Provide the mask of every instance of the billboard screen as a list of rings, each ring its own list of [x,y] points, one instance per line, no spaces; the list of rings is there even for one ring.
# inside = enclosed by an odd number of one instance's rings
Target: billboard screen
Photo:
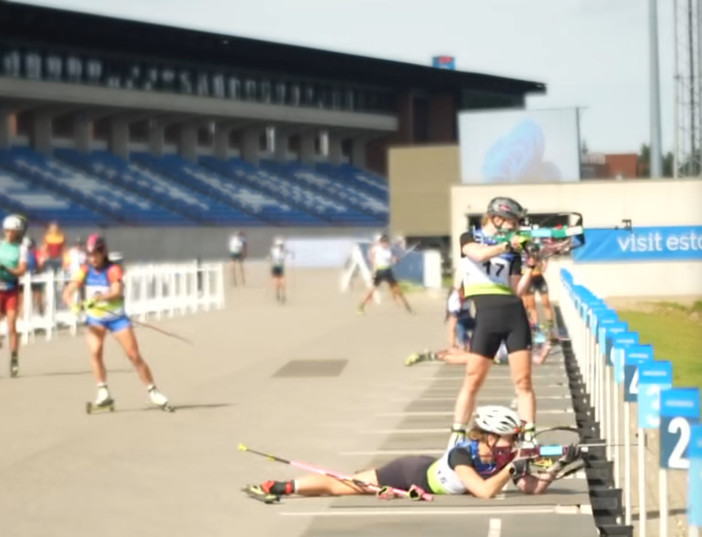
[[[546,110],[497,110],[462,112],[458,116],[462,183],[527,183],[550,182],[575,182],[580,180],[580,164],[577,108]]]

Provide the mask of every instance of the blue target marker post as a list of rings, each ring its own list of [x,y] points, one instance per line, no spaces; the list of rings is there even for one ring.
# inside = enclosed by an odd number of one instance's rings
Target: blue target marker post
[[[646,361],[638,366],[639,378],[638,411],[638,482],[639,504],[639,537],[646,537],[646,498],[645,493],[646,489],[645,472],[645,431],[649,429],[658,429],[660,425],[660,391],[672,388],[672,363],[667,361],[654,361]]]
[[[690,441],[688,449],[688,456],[690,463],[688,479],[688,524],[690,529],[689,533],[690,537],[699,537],[699,528],[702,528],[702,425],[692,425],[690,433]]]
[[[698,424],[700,419],[700,390],[696,388],[673,388],[661,391],[660,396],[660,462],[659,490],[660,536],[667,537],[668,533],[667,521],[668,515],[667,471],[671,469],[676,470],[687,470],[690,466],[690,461],[688,457],[692,426]]]
[[[591,328],[594,339],[594,343],[591,354],[591,358],[593,361],[593,383],[592,398],[595,409],[595,420],[604,425],[604,416],[606,411],[605,404],[605,356],[604,358],[605,347],[606,331],[610,326],[619,325],[620,323],[615,312],[608,309],[595,309],[592,317]]]
[[[604,437],[607,441],[606,454],[607,460],[613,460],[613,442],[614,432],[613,428],[614,420],[614,397],[612,397],[614,386],[613,363],[610,356],[614,338],[626,332],[628,325],[624,322],[618,321],[616,322],[606,322],[598,329],[599,347],[601,355],[600,360],[603,365],[602,369],[601,402],[603,405],[603,421]]]
[[[625,409],[624,416],[624,466],[625,478],[624,493],[625,525],[632,525],[632,496],[631,449],[632,445],[631,436],[631,403],[638,402],[639,384],[639,374],[638,369],[639,365],[653,360],[653,349],[651,345],[633,345],[625,349],[623,374],[624,394]]]
[[[611,397],[613,417],[609,420],[612,425],[612,434],[611,438],[613,462],[615,488],[620,488],[621,443],[620,432],[620,421],[622,414],[624,405],[622,392],[624,376],[623,372],[624,368],[624,359],[626,350],[634,345],[638,344],[639,338],[637,333],[633,332],[624,332],[618,334],[611,339],[610,358],[612,365],[612,374]]]

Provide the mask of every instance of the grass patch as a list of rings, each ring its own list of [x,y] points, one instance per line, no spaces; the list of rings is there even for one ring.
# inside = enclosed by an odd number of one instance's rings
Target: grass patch
[[[653,344],[656,359],[672,361],[673,365],[674,387],[698,387],[702,390],[702,301],[698,301],[689,307],[678,303],[664,302],[649,304],[645,312],[628,309],[618,312],[620,319],[628,323],[631,330],[638,332],[641,344]]]

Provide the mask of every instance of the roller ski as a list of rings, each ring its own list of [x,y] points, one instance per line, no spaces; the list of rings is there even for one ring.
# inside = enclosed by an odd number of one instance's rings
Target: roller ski
[[[425,350],[424,352],[417,353],[413,353],[408,356],[405,361],[405,366],[411,366],[421,362],[429,361],[433,361],[437,360],[437,354],[432,351]]]
[[[267,492],[263,489],[261,485],[245,485],[241,490],[250,497],[266,504],[272,504],[280,501],[280,496]]]
[[[166,412],[174,412],[175,408],[170,405],[166,396],[157,390],[156,386],[151,386],[148,390],[149,398],[151,403],[162,410]]]
[[[19,372],[19,368],[18,357],[17,355],[13,355],[12,357],[11,355],[10,366],[10,376],[11,378],[15,378],[18,376]]]
[[[86,402],[86,413],[89,414],[104,412],[114,412],[115,407],[114,402],[110,395],[106,385],[98,385],[98,393],[95,402]]]

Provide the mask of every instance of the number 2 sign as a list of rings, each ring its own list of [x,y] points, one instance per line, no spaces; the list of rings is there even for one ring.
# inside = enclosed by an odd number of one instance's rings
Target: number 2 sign
[[[660,467],[666,469],[688,469],[690,464],[688,456],[688,448],[690,443],[691,427],[699,423],[700,417],[700,390],[696,388],[675,388],[661,391],[660,396],[661,409],[660,438]]]

